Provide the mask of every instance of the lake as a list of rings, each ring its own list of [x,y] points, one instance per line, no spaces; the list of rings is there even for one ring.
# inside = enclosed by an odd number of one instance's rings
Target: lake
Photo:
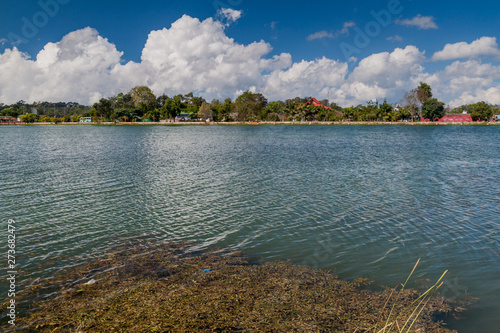
[[[446,269],[450,271],[440,292],[449,299],[463,299],[466,295],[481,298],[460,321],[450,321],[451,326],[462,332],[498,332],[500,320],[500,126],[267,126],[0,126],[0,201],[2,208],[3,243],[7,244],[7,220],[16,219],[18,289],[25,288],[29,280],[54,276],[58,271],[107,254],[126,242],[139,236],[169,241],[189,241],[203,249],[217,247],[242,251],[260,260],[291,259],[294,263],[330,269],[342,278],[370,277],[378,285],[392,286],[405,280],[417,260],[421,258],[413,287],[425,285],[427,279],[435,282]]]

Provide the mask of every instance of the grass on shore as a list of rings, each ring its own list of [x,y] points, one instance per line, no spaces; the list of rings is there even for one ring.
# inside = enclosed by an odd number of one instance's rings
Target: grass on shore
[[[357,332],[399,332],[397,327],[408,320],[412,322],[411,332],[452,332],[431,319],[435,313],[449,313],[454,310],[441,299],[429,298],[418,309],[419,313],[414,322],[410,315],[415,308],[414,303],[422,301],[418,292],[401,288],[397,295],[389,289],[375,292],[362,288],[367,279],[344,281],[324,270],[317,270],[284,262],[271,262],[260,264],[250,264],[248,259],[238,254],[228,254],[221,251],[212,251],[194,254],[187,251],[187,246],[178,244],[162,244],[151,247],[136,247],[73,269],[53,284],[65,286],[58,293],[58,297],[49,301],[37,303],[27,316],[17,320],[17,327],[23,331],[32,332]],[[37,292],[35,287],[27,293],[33,294]]]

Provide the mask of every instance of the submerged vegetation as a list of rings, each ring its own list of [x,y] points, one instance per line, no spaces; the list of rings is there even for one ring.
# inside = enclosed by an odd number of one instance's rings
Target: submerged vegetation
[[[435,313],[451,313],[455,310],[442,299],[433,295],[439,282],[422,295],[415,291],[404,288],[405,284],[396,292],[392,290],[373,291],[366,289],[367,279],[344,281],[327,271],[294,265],[288,262],[269,262],[256,264],[240,254],[214,250],[196,254],[185,245],[173,244],[136,246],[75,268],[51,282],[48,288],[64,286],[57,291],[57,296],[48,301],[35,301],[30,311],[17,322],[18,328],[24,331],[45,332],[297,332],[408,332],[452,332],[433,320]],[[47,286],[33,286],[26,294],[49,293]]]
[[[157,122],[161,120],[207,120],[219,122],[269,121],[273,122],[288,121],[333,121],[376,122],[417,121],[424,119],[434,120],[449,114],[468,112],[474,121],[491,121],[494,114],[500,114],[499,108],[483,102],[461,106],[453,110],[445,109],[445,104],[432,97],[432,88],[427,84],[422,82],[419,87],[406,93],[402,101],[391,105],[385,99],[382,104],[377,100],[368,101],[365,105],[360,105],[343,108],[332,102],[325,100],[310,103],[313,97],[298,97],[284,101],[268,101],[264,95],[248,91],[244,92],[234,100],[227,98],[223,101],[215,99],[210,102],[191,93],[172,96],[162,95],[157,97],[148,86],[136,86],[128,92],[107,98],[103,98],[92,106],[84,106],[77,103],[57,103],[41,102],[30,104],[20,101],[10,106],[0,103],[0,117],[19,117],[25,122],[78,122],[81,117],[91,117],[93,122]]]

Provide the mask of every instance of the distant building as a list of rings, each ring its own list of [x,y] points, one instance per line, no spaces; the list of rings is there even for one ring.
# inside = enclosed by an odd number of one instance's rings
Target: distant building
[[[438,120],[438,122],[471,122],[473,121],[471,116],[467,114],[458,114],[460,115],[454,114],[449,114],[451,115],[446,115]]]
[[[182,113],[178,116],[175,119],[176,122],[182,121],[186,121],[193,120],[192,118],[193,112],[189,113]]]
[[[10,124],[18,122],[18,119],[16,118],[14,118],[10,116],[4,116],[0,117],[0,123],[10,123]]]
[[[312,105],[316,107],[321,107],[328,110],[333,110],[333,109],[329,107],[324,105],[317,100],[318,99],[312,98],[309,101],[302,105],[296,108],[299,109],[306,106]]]
[[[473,121],[472,117],[468,114],[448,114],[441,118],[436,118],[433,120],[439,122],[452,123],[453,123],[473,122]],[[431,119],[425,118],[421,118],[420,122],[431,122]]]
[[[79,121],[79,122],[84,123],[91,123],[92,121],[92,117],[81,117]]]

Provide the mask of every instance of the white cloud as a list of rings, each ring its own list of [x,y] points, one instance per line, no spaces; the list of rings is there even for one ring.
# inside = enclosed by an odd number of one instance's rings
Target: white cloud
[[[230,25],[232,23],[236,22],[242,15],[242,11],[240,11],[228,8],[223,8],[218,11],[218,15],[223,18],[226,22],[226,26]]]
[[[420,14],[415,17],[411,19],[397,20],[395,22],[400,25],[413,27],[411,26],[413,26],[423,30],[432,29],[438,29],[438,27],[436,23],[435,22],[435,18],[431,16],[421,16]]]
[[[500,66],[496,66],[492,64],[484,64],[477,60],[470,60],[466,61],[456,61],[441,71],[435,73],[429,77],[428,82],[434,90],[439,92],[439,97],[444,100],[449,101],[450,107],[455,107],[484,100],[490,103],[496,104],[500,103],[500,95],[493,94],[498,90],[494,88],[495,83],[500,79]]]
[[[5,50],[0,57],[0,102],[10,104],[22,99],[29,102],[40,101],[74,101],[89,105],[103,97],[113,96],[120,92],[127,92],[136,85],[149,85],[157,95],[165,93],[171,95],[193,91],[207,99],[233,97],[245,90],[261,92],[271,100],[283,100],[299,96],[313,96],[321,99],[328,98],[342,106],[356,105],[374,98],[387,98],[392,102],[400,101],[404,91],[412,90],[422,81],[429,83],[437,97],[453,106],[483,100],[492,103],[499,103],[500,66],[478,60],[456,61],[440,71],[427,73],[423,67],[427,60],[423,51],[411,45],[388,52],[376,53],[362,59],[351,58],[347,63],[325,57],[311,61],[299,60],[293,63],[291,54],[272,55],[272,46],[264,41],[257,41],[246,45],[238,43],[226,35],[224,23],[211,18],[201,21],[186,15],[173,23],[172,27],[150,32],[140,62],[123,63],[122,54],[112,43],[100,36],[95,29],[87,28],[69,33],[56,43],[48,43],[34,59],[14,48]],[[477,43],[466,44],[465,49],[476,48],[481,55],[496,49],[496,40],[483,38]]]
[[[338,88],[336,97],[341,105],[358,104],[374,98],[397,98],[401,91],[410,90],[425,76],[422,64],[425,59],[423,52],[414,46],[408,46],[404,49],[396,48],[392,53],[386,52],[375,54],[361,60],[358,65],[353,71],[346,82]]]
[[[351,21],[350,21],[343,23],[343,27],[341,31],[340,29],[340,33],[343,34],[348,35],[349,31],[348,29],[356,26],[355,22]]]
[[[99,35],[95,29],[87,28],[70,33],[57,43],[48,43],[34,61],[16,49],[6,51],[0,55],[0,67],[2,74],[0,81],[0,100],[5,103],[12,103],[22,99],[29,101],[48,100],[60,100],[75,101],[86,104],[91,104],[101,98],[129,91],[134,85],[149,85],[156,94],[168,93],[169,95],[194,91],[208,98],[233,96],[236,90],[241,89],[245,90],[253,86],[263,88],[264,73],[282,69],[291,66],[291,56],[286,53],[267,58],[272,49],[271,45],[263,41],[255,42],[248,45],[239,44],[225,34],[225,26],[220,22],[210,18],[203,21],[185,15],[172,24],[170,28],[151,32],[142,53],[141,62],[132,62],[121,64],[122,53],[117,51],[115,46]]]
[[[500,105],[500,85],[496,86],[485,89],[477,89],[472,92],[465,92],[457,98],[453,100],[449,103],[451,107],[456,107],[467,104],[472,104],[481,101],[485,101],[488,103],[495,105]]]
[[[349,28],[355,27],[355,23],[351,21],[344,23],[342,29],[334,33],[335,32],[330,32],[325,30],[316,32],[312,34],[307,37],[307,40],[310,41],[317,39],[330,38],[336,38],[340,36],[341,35],[348,35],[349,33]]]
[[[489,56],[500,57],[500,51],[498,47],[497,40],[495,37],[482,37],[476,40],[471,43],[462,42],[453,44],[446,44],[443,50],[437,52],[433,55],[432,60],[436,61],[441,60],[448,60],[464,58],[472,58],[482,56]]]
[[[328,90],[343,83],[348,72],[348,67],[346,63],[343,63],[323,57],[323,58],[312,61],[303,61],[293,64],[291,67],[284,70],[276,70],[265,77],[265,85],[262,92],[269,98],[274,99],[283,99],[292,98],[298,96],[317,96],[325,99],[328,95]]]
[[[3,45],[1,46],[5,45],[6,42],[8,42],[8,40],[4,38],[0,38],[0,45]]]
[[[334,34],[325,30],[321,31],[319,31],[308,36],[307,39],[309,41],[316,40],[314,39],[332,38],[334,37]]]
[[[387,38],[388,41],[397,42],[402,42],[403,40],[403,38],[401,36],[397,35],[393,36]]]
[[[59,43],[49,43],[38,55],[36,61],[30,60],[28,56],[20,52],[15,48],[11,50],[7,50],[0,57],[0,70],[2,74],[0,81],[0,99],[9,103],[23,99],[30,101],[50,100],[55,101],[62,100],[71,101],[75,100],[87,103],[93,102],[98,97],[102,97],[101,92],[113,93],[118,91],[117,87],[110,89],[116,85],[109,75],[110,70],[119,65],[122,53],[117,51],[114,45],[98,35],[96,29],[87,28],[67,34]]]
[[[291,55],[283,54],[269,59],[264,57],[273,50],[270,45],[262,41],[246,45],[235,43],[233,39],[227,37],[221,23],[210,19],[201,22],[197,19],[185,15],[173,24],[171,28],[151,32],[143,51],[141,67],[146,67],[146,71],[149,75],[149,84],[155,92],[166,92],[170,94],[193,91],[199,92],[212,96],[217,95],[224,97],[232,95],[235,87],[249,87],[260,83],[263,71],[291,66]],[[134,75],[135,66],[131,64],[132,71],[126,75]]]
[[[34,61],[30,60],[28,55],[19,51],[15,46],[12,50],[9,49],[5,50],[3,54],[0,54],[0,77],[0,101],[7,104],[14,103],[20,100],[33,101],[30,96],[32,90],[38,85],[44,83],[43,73]]]

